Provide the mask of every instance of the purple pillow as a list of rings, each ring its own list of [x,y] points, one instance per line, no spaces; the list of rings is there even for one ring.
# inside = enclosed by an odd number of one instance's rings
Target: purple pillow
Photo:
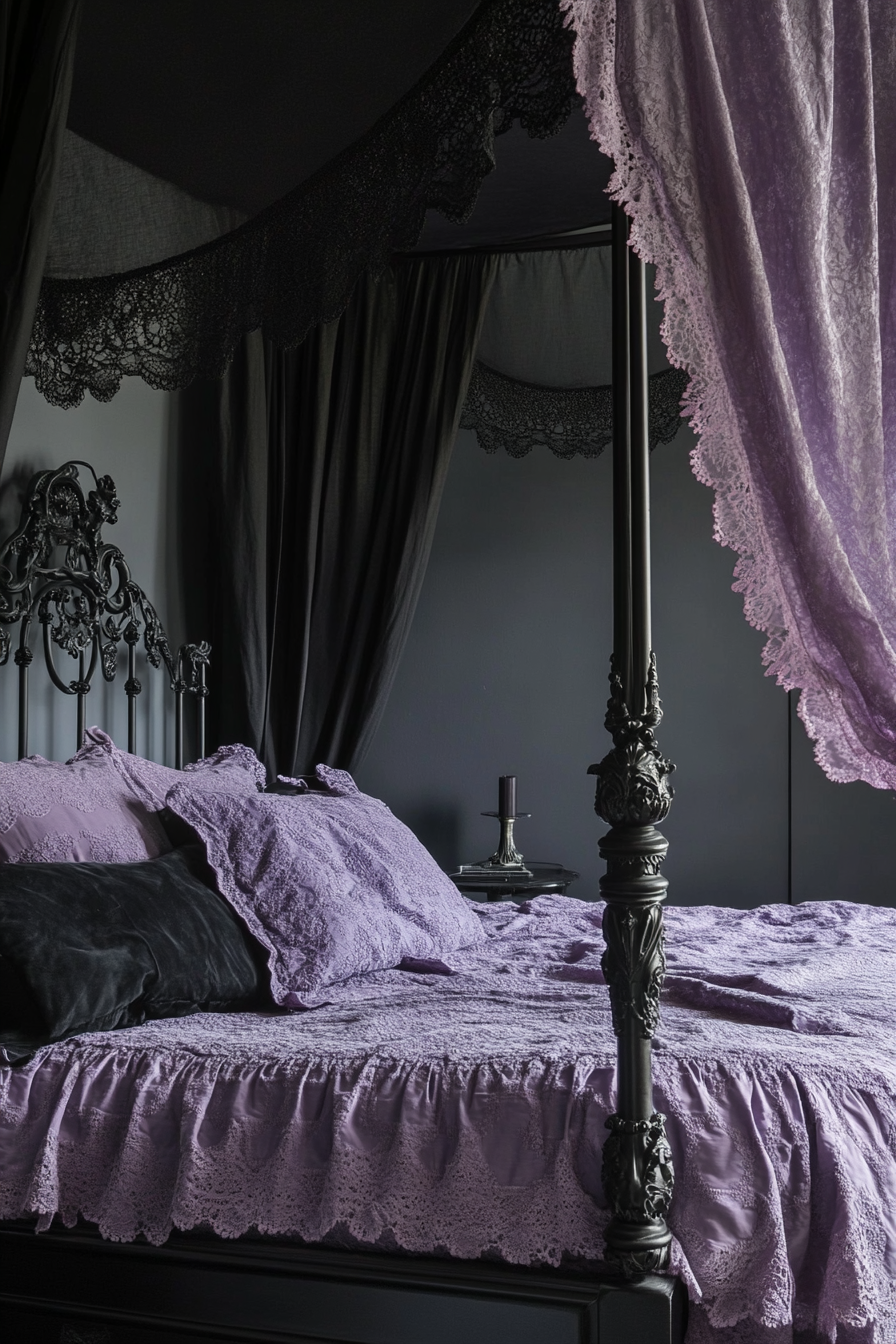
[[[14,863],[85,861],[109,863],[139,862],[168,852],[171,847],[158,820],[141,804],[107,758],[100,754],[68,763],[49,761],[37,755],[15,763],[0,763],[0,861]]]
[[[181,784],[167,795],[168,807],[196,831],[204,843],[221,892],[268,952],[273,998],[284,1007],[311,1007],[327,1001],[325,988],[355,975],[397,966],[403,958],[440,959],[456,949],[485,939],[482,927],[471,906],[408,829],[381,802],[360,792],[348,774],[318,766],[316,775],[329,790],[288,796],[267,794],[250,798],[197,792]]]
[[[254,795],[266,785],[265,768],[250,748],[240,744],[223,746],[210,756],[185,767],[184,771],[165,766],[119,749],[108,734],[98,727],[90,727],[85,734],[85,744],[72,760],[79,761],[101,753],[109,760],[123,781],[150,812],[161,811],[166,805],[166,795],[174,787],[188,782],[193,790]]]

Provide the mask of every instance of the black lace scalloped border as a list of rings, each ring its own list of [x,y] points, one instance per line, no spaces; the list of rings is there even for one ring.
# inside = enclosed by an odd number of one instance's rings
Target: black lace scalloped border
[[[393,252],[412,249],[421,233],[427,209],[435,208],[459,223],[472,211],[481,182],[493,166],[492,139],[518,119],[531,135],[546,138],[566,122],[575,99],[571,33],[556,0],[486,0],[428,73],[361,139],[291,193],[231,233],[176,258],[124,274],[79,280],[43,280],[26,367],[45,399],[62,408],[77,405],[87,390],[100,401],[111,400],[124,376],[137,375],[159,390],[181,389],[198,376],[220,377],[245,333],[260,327],[279,347],[298,345],[312,328],[341,314],[361,273],[382,271]]]
[[[459,426],[475,431],[480,446],[489,454],[502,450],[515,459],[523,457],[537,447],[544,446],[560,458],[598,457],[613,438],[612,386],[604,385],[579,388],[558,388],[516,380],[478,361],[474,366]],[[648,435],[650,448],[672,441],[681,426],[681,403],[688,384],[688,374],[682,370],[673,368],[651,375],[648,381]]]

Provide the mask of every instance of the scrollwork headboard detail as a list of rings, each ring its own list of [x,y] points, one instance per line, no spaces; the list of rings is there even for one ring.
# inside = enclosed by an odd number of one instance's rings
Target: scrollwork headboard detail
[[[141,640],[148,664],[167,669],[175,696],[175,764],[182,769],[184,750],[183,696],[192,694],[197,700],[199,755],[205,755],[205,724],[206,672],[210,650],[208,643],[185,644],[172,653],[165,630],[150,600],[133,578],[121,549],[103,540],[103,526],[116,523],[119,503],[111,476],[99,476],[86,462],[70,461],[56,469],[37,473],[28,485],[19,526],[0,547],[0,665],[7,663],[13,645],[12,626],[20,625],[14,660],[19,670],[18,757],[28,755],[28,678],[34,654],[29,641],[34,622],[41,626],[44,657],[52,682],[62,693],[77,696],[77,734],[80,747],[86,726],[87,699],[98,664],[107,683],[115,680],[120,646],[127,650],[128,751],[136,752],[137,699],[143,689],[137,677],[137,648]],[[57,665],[54,648],[77,661],[77,675],[66,682]],[[93,477],[93,488],[85,492],[79,477],[79,468]]]

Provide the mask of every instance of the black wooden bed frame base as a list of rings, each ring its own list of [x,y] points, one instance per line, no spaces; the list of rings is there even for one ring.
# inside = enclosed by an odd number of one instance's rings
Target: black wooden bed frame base
[[[597,1344],[669,1344],[682,1338],[687,1303],[679,1280],[648,1274],[635,1283],[622,1278],[434,1259],[294,1246],[265,1240],[226,1241],[196,1234],[174,1234],[163,1247],[106,1241],[88,1227],[34,1234],[33,1225],[8,1223],[0,1229],[4,1342],[11,1344],[194,1344],[200,1340],[307,1344],[338,1340],[342,1344]]]
[[[600,887],[606,903],[604,968],[617,1040],[618,1113],[608,1117],[602,1179],[612,1217],[605,1237],[605,1272],[536,1271],[489,1263],[304,1247],[256,1237],[229,1242],[201,1232],[175,1235],[163,1247],[108,1242],[87,1225],[35,1234],[32,1223],[0,1223],[0,1320],[6,1344],[178,1344],[190,1340],[378,1344],[682,1344],[688,1303],[679,1280],[657,1273],[668,1268],[671,1233],[666,1221],[674,1180],[663,1116],[653,1111],[652,1048],[664,972],[662,903],[667,885],[660,872],[668,844],[656,828],[669,811],[671,763],[660,754],[653,734],[661,715],[651,637],[645,278],[643,264],[628,247],[629,224],[621,207],[613,205],[614,644],[606,725],[614,746],[592,772],[597,775],[595,811],[611,827],[599,843],[608,868]],[[100,541],[101,524],[114,519],[117,502],[110,478],[100,478],[86,498],[77,483],[76,462],[35,479],[21,527],[0,554],[0,575],[9,579],[0,595],[0,663],[11,651],[6,625],[22,620],[22,635],[15,656],[20,678],[20,756],[27,751],[28,632],[33,621],[42,627],[45,656],[56,686],[77,697],[80,744],[94,668],[112,680],[122,640],[128,653],[129,750],[135,751],[136,645],[142,632],[148,662],[166,665],[177,699],[177,765],[183,764],[183,695],[192,693],[203,708],[208,645],[187,645],[172,655],[157,615],[131,576],[120,550]],[[78,659],[78,677],[66,685],[54,667],[53,643]],[[67,546],[65,566],[49,568],[50,543]],[[200,713],[200,755],[205,745]]]

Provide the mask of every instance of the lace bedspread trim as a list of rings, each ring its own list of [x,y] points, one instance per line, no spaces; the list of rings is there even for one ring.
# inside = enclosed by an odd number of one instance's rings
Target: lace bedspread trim
[[[837,782],[864,781],[877,788],[896,789],[896,766],[869,753],[846,713],[836,686],[815,667],[801,638],[756,496],[737,417],[729,395],[702,277],[693,259],[677,246],[672,211],[646,154],[630,134],[620,91],[627,83],[616,45],[616,0],[559,0],[576,35],[574,67],[595,142],[617,167],[607,189],[609,196],[622,204],[630,217],[632,246],[639,256],[656,267],[656,291],[666,310],[661,330],[671,365],[688,371],[689,383],[682,409],[700,439],[690,458],[695,476],[714,491],[715,540],[738,553],[732,590],[743,594],[745,618],[768,637],[761,659],[784,690],[801,689],[798,711],[814,744],[816,759],[829,778]]]
[[[27,1113],[18,1123],[18,1154],[33,1154],[0,1182],[0,1217],[36,1213],[43,1228],[58,1214],[68,1226],[83,1215],[112,1239],[164,1242],[171,1230],[204,1226],[229,1239],[253,1230],[318,1242],[345,1231],[360,1244],[471,1259],[496,1255],[509,1263],[558,1265],[566,1255],[598,1262],[607,1218],[599,1176],[604,1117],[613,1106],[611,1060],[581,1056],[573,1061],[484,1059],[468,1065],[377,1056],[352,1059],[295,1056],[281,1071],[269,1058],[256,1064],[167,1050],[92,1049],[84,1044],[66,1071],[49,1059],[47,1075],[32,1081]],[[886,1261],[883,1205],[850,1180],[829,1128],[831,1116],[892,1115],[893,1090],[870,1074],[853,1080],[812,1076],[746,1057],[722,1064],[658,1058],[657,1088],[681,1171],[671,1223],[676,1236],[673,1264],[702,1308],[703,1340],[747,1322],[762,1338],[788,1326],[834,1342],[842,1325],[871,1325],[866,1344],[884,1344],[896,1319],[896,1281],[883,1282],[876,1267]],[[797,1242],[821,1193],[832,1208],[814,1237],[819,1263],[806,1262],[796,1276],[782,1232]],[[893,1155],[875,1151],[876,1134],[855,1148],[872,1184],[891,1187]],[[814,1127],[824,1135],[823,1161],[835,1160],[823,1193],[809,1179]],[[748,1242],[726,1230],[732,1202],[752,1224]],[[714,1184],[708,1146],[740,1176]],[[755,1149],[747,1117],[753,1108],[770,1128]],[[803,1111],[805,1124],[793,1129],[793,1112]],[[815,1291],[820,1266],[825,1289]]]
[[[490,454],[502,449],[514,458],[524,458],[533,448],[543,446],[560,458],[597,457],[612,440],[612,387],[608,385],[567,388],[542,385],[515,379],[476,360],[460,422],[461,427],[474,430],[481,447]],[[654,373],[648,380],[650,449],[672,440],[681,426],[681,406],[689,378],[683,370],[675,368]]]
[[[481,6],[433,68],[369,133],[287,196],[224,237],[160,264],[109,277],[43,281],[26,368],[47,400],[63,408],[79,404],[86,389],[98,400],[111,400],[125,375],[139,375],[154,388],[172,390],[188,385],[196,376],[220,377],[245,332],[260,328],[280,347],[296,346],[312,327],[340,316],[361,273],[382,271],[392,253],[414,247],[429,208],[461,223],[472,210],[481,182],[494,165],[492,140],[518,119],[532,136],[549,137],[567,121],[576,94],[570,56],[573,40],[555,0],[494,0]]]
[[[315,1241],[344,1232],[366,1245],[523,1263],[558,1262],[566,1253],[596,1260],[607,1214],[599,1177],[606,1116],[615,1109],[615,1047],[602,969],[601,905],[547,895],[524,903],[475,906],[487,940],[451,954],[453,976],[389,970],[345,981],[328,1006],[301,1014],[198,1014],[49,1045],[22,1067],[0,1069],[0,1216],[87,1217],[112,1238],[163,1241],[172,1227],[208,1226],[227,1237],[252,1229]],[[664,1112],[677,1172],[670,1222],[676,1238],[673,1266],[701,1304],[688,1344],[791,1344],[794,1335],[835,1344],[891,1344],[896,1328],[896,1081],[889,971],[896,951],[896,912],[837,901],[741,910],[668,908],[670,977],[653,1056],[657,1107]],[[711,1007],[682,1006],[681,989],[701,981]],[[784,1000],[798,1010],[789,1026],[770,1008]]]

